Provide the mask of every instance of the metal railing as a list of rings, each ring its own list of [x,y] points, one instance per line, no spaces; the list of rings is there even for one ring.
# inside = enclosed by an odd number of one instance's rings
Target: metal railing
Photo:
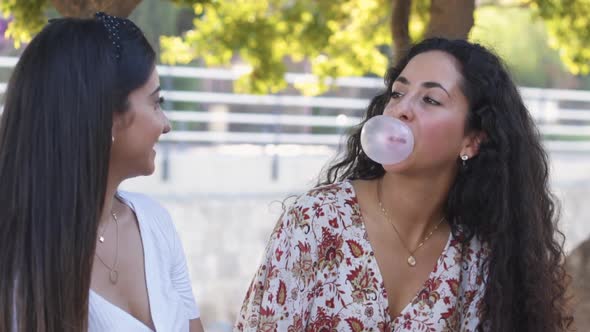
[[[163,95],[172,103],[193,104],[202,111],[188,110],[170,110],[166,112],[175,127],[174,131],[162,137],[163,143],[208,144],[237,144],[242,143],[265,144],[290,144],[337,145],[342,142],[342,134],[347,128],[360,122],[359,114],[370,103],[368,98],[348,98],[331,96],[309,97],[295,94],[291,95],[256,95],[225,92],[175,90],[166,87],[173,78],[207,81],[234,81],[244,72],[236,69],[201,68],[174,66],[158,66],[158,71],[163,80]],[[565,151],[590,152],[590,91],[528,88],[522,87],[520,91],[544,138],[544,144],[550,150]],[[375,92],[383,88],[383,79],[360,77],[336,78],[332,83],[338,87],[358,89],[369,89]],[[291,84],[314,81],[315,77],[309,74],[287,73],[285,79]],[[17,58],[11,57],[0,57],[0,68],[10,69],[16,64]],[[259,106],[267,111],[243,111],[242,108],[250,108]],[[320,114],[330,113],[334,115],[311,115],[310,109]],[[4,92],[6,84],[0,82],[0,92]],[[292,128],[289,132],[284,132],[283,127]],[[200,128],[189,129],[196,126]]]

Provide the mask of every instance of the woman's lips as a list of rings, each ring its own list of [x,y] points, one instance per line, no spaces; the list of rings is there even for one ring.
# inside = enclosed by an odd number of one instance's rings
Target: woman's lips
[[[388,142],[391,143],[399,143],[403,144],[407,143],[406,139],[401,137],[391,136],[390,135],[387,139]]]

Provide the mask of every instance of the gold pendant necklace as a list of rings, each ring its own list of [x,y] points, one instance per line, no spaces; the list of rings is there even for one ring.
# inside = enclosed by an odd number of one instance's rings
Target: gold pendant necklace
[[[99,239],[98,239],[100,243],[104,243],[105,241],[104,235],[108,229],[108,226],[110,225],[107,224],[102,231],[103,232],[99,235]]]
[[[432,235],[438,228],[445,219],[444,215],[440,220],[428,234],[424,238],[418,245],[414,250],[410,250],[403,240],[399,232],[395,226],[393,222],[389,216],[382,203],[381,196],[381,179],[379,179],[377,183],[377,194],[379,206],[383,214],[397,235],[402,245],[409,253],[407,260],[407,264],[411,267],[416,267],[417,261],[414,254],[417,250],[421,248],[424,244]]]
[[[95,251],[95,255],[99,260],[109,271],[109,280],[113,285],[117,283],[118,279],[118,270],[116,269],[118,261],[118,253],[119,239],[118,224],[118,220],[117,215],[112,211],[111,214],[116,226],[116,234],[115,255],[114,262],[112,267],[105,263],[101,257]],[[99,242],[104,243],[104,230],[103,233],[99,238]]]

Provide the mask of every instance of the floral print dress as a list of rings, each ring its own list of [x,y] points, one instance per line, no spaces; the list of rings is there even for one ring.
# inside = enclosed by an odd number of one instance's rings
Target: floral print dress
[[[480,322],[485,275],[484,261],[487,256],[487,247],[475,238],[464,244],[451,235],[434,269],[419,292],[397,317],[390,317],[388,310],[388,296],[365,228],[357,199],[352,184],[347,181],[317,188],[300,197],[282,216],[274,229],[263,260],[249,288],[235,327],[237,331],[429,331],[474,331]]]

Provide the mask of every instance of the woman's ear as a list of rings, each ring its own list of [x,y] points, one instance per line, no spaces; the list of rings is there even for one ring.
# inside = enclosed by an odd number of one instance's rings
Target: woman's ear
[[[133,121],[134,115],[132,111],[128,110],[129,111],[117,112],[113,112],[112,135],[115,141],[118,136],[122,135],[125,129],[129,127]]]
[[[122,115],[118,112],[114,112],[113,115],[112,126],[111,131],[113,144],[117,139],[118,136],[120,138],[123,127],[123,122]]]
[[[476,156],[479,152],[480,146],[484,140],[485,141],[486,137],[485,133],[481,131],[474,131],[473,133],[469,134],[465,137],[461,151],[460,156],[467,156],[468,158],[472,158]]]

